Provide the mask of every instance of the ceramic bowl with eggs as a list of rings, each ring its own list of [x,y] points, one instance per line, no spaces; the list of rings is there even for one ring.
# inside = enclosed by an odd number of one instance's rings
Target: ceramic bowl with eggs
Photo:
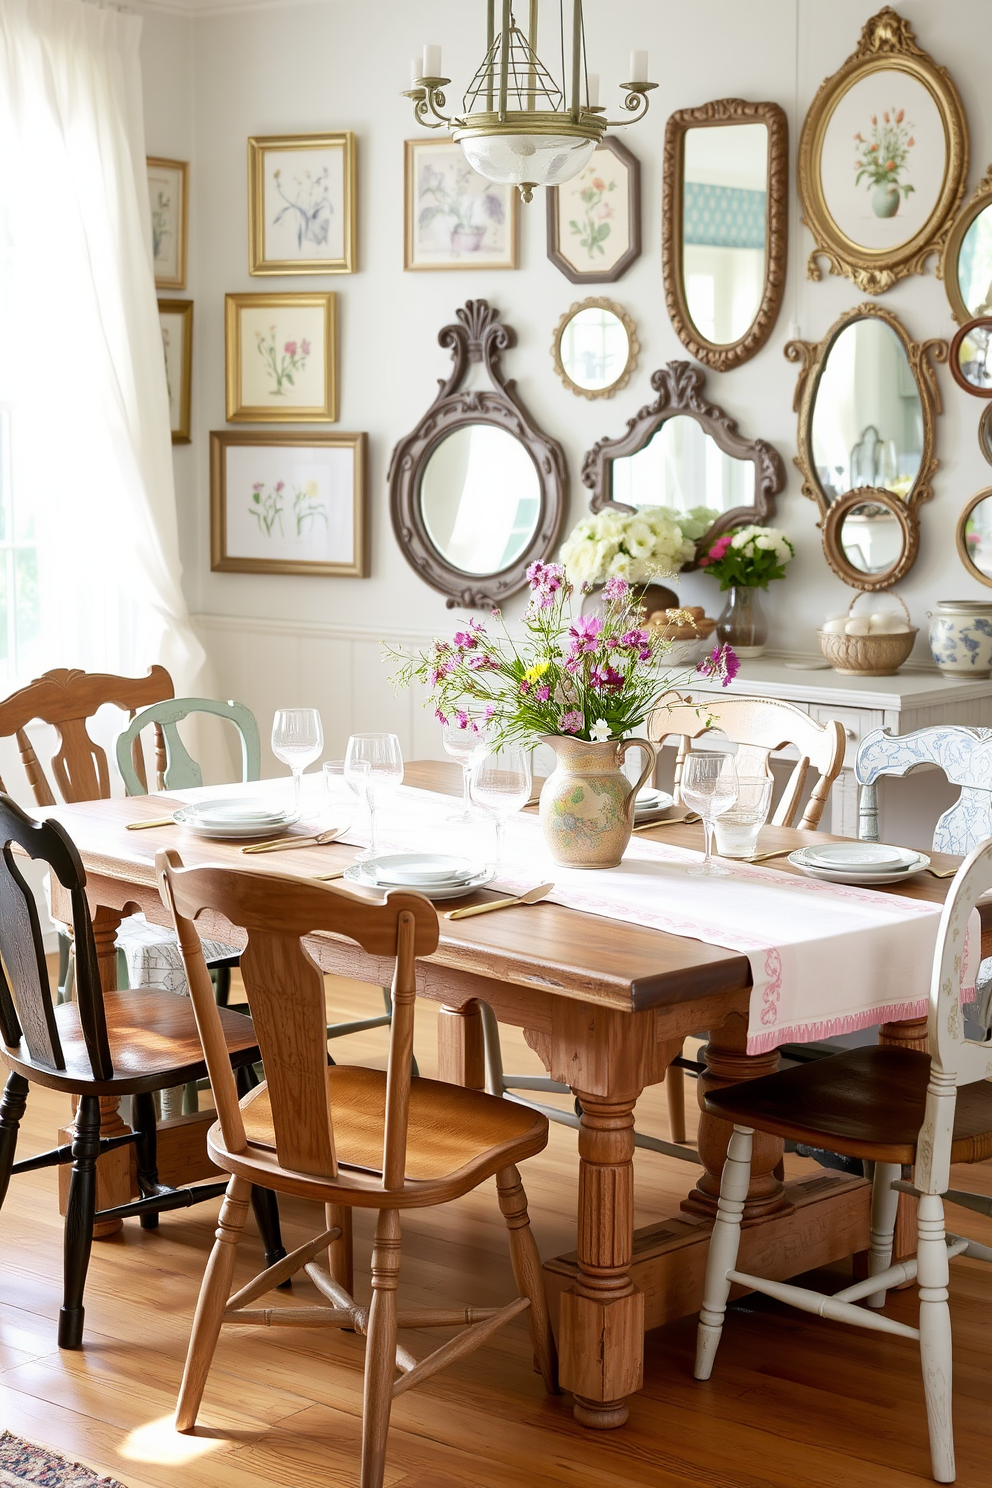
[[[890,596],[898,600],[904,613],[889,609],[877,608],[869,613],[854,615],[853,610],[858,599],[869,598],[877,601],[877,597],[858,594],[852,601],[847,612],[827,617],[818,633],[821,652],[834,670],[845,675],[885,676],[894,674],[910,655],[918,632],[911,624],[908,610],[899,595]]]

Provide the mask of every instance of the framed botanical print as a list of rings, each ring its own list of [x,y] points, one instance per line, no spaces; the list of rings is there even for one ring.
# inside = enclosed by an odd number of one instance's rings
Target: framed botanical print
[[[517,228],[518,194],[515,186],[492,183],[469,166],[459,144],[444,140],[406,140],[405,145],[405,270],[485,269],[515,269],[517,265]]]
[[[172,444],[191,442],[191,380],[192,358],[193,301],[158,299],[158,305],[167,383]]]
[[[831,274],[844,275],[870,294],[882,293],[903,276],[923,272],[929,255],[941,253],[965,186],[969,154],[967,128],[960,96],[948,73],[918,46],[909,23],[888,7],[865,24],[857,49],[836,73],[822,83],[804,122],[798,156],[799,189],[804,221],[816,241],[807,272],[811,280],[820,278],[819,257],[825,258]]]
[[[184,289],[186,282],[188,219],[188,162],[147,157],[146,164],[152,232],[155,283],[157,288]]]
[[[312,135],[257,137],[248,139],[249,205],[249,270],[252,275],[325,274],[354,272],[357,266],[356,163],[355,135],[347,131]]]
[[[338,416],[336,325],[336,298],[333,292],[230,294],[225,297],[226,361],[226,419],[232,422],[335,422]]]
[[[212,571],[354,577],[367,577],[367,438],[365,433],[245,431],[213,431],[211,437],[211,565]]]
[[[618,281],[641,253],[640,163],[630,150],[614,136],[604,136],[584,169],[570,181],[547,189],[547,256],[572,283],[602,283]]]

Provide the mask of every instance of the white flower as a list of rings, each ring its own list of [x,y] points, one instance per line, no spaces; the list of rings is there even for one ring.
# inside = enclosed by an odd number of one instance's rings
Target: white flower
[[[605,720],[600,718],[590,727],[590,740],[593,742],[605,742],[609,740],[611,732],[610,726]]]

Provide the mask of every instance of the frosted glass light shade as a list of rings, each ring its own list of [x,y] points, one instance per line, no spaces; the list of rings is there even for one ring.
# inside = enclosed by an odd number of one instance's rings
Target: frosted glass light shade
[[[557,185],[572,178],[580,172],[595,150],[595,140],[572,135],[508,133],[480,134],[474,132],[459,140],[467,162],[484,177],[496,183],[516,185],[527,183],[546,186]]]

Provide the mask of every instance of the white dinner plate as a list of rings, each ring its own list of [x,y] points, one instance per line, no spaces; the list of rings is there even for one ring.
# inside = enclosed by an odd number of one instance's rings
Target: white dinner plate
[[[379,856],[375,861],[366,861],[366,867],[379,883],[394,886],[452,886],[470,881],[482,871],[482,865],[466,858],[444,854],[424,853],[405,853]]]
[[[643,790],[638,793],[635,803],[635,820],[639,820],[656,815],[673,807],[675,803],[673,796],[669,793],[651,788]]]
[[[255,799],[235,799],[231,800],[215,800],[202,803],[191,803],[188,808],[199,823],[206,826],[238,826],[284,824],[289,814],[284,808],[265,803]]]
[[[915,850],[881,844],[849,842],[818,845],[804,849],[806,861],[810,866],[862,872],[895,871],[907,867],[918,859],[919,853]]]
[[[289,813],[275,817],[267,822],[253,821],[230,822],[214,825],[202,819],[195,806],[184,806],[173,812],[173,820],[197,835],[216,840],[239,840],[249,838],[261,839],[279,834],[299,820],[299,813]]]
[[[443,900],[465,896],[491,881],[495,874],[494,867],[482,868],[471,880],[443,885],[435,884],[423,884],[416,886],[415,891],[432,900]],[[344,880],[356,887],[382,895],[403,886],[396,884],[385,884],[368,874],[369,863],[360,862],[350,865],[344,872]],[[409,889],[414,889],[414,885],[406,885]]]
[[[826,881],[850,885],[876,887],[901,881],[929,867],[931,861],[927,855],[919,853],[912,854],[912,860],[901,867],[887,871],[846,869],[818,867],[808,861],[809,849],[800,849],[788,855],[788,861],[808,876]]]

